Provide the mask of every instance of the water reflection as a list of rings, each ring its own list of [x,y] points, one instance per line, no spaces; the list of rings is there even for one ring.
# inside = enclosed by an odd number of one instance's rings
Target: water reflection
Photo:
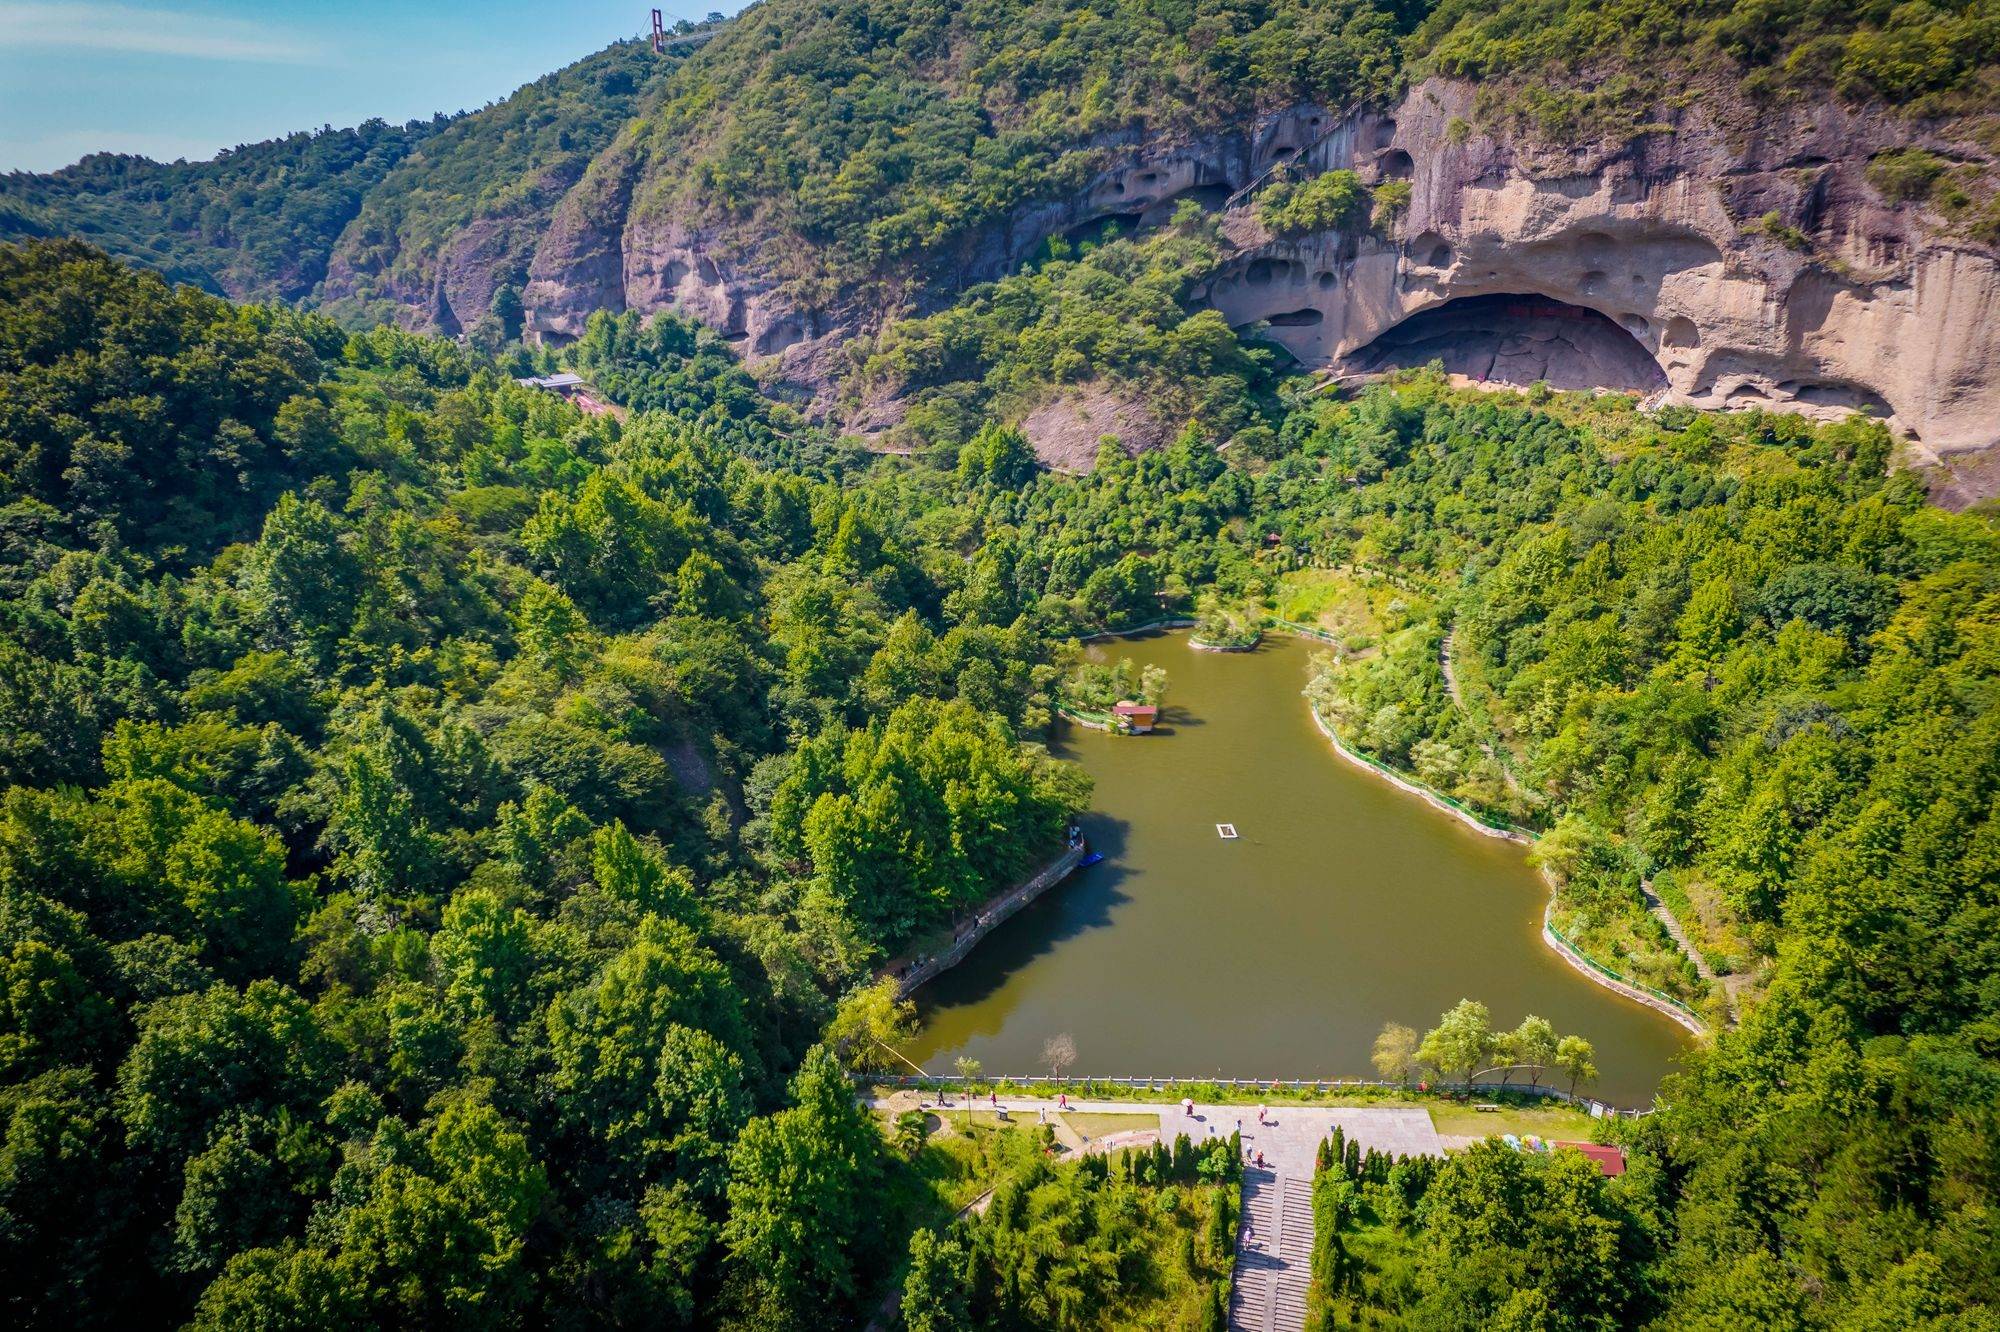
[[[1117,738],[1073,727],[1058,750],[1086,766],[1098,784],[1084,832],[1107,858],[998,927],[967,961],[919,993],[926,1026],[908,1053],[940,1071],[959,1053],[979,1058],[989,1072],[1033,1072],[1046,1036],[1073,1033],[1081,1072],[1155,1076],[1368,1077],[1371,1041],[1387,1020],[1424,1028],[1461,996],[1482,999],[1506,1027],[1533,1011],[1596,1042],[1607,1098],[1643,1103],[1687,1039],[1680,1028],[1581,979],[1538,941],[1545,890],[1518,846],[1485,837],[1337,758],[1313,726],[1300,696],[1310,655],[1303,644],[1281,638],[1250,654],[1195,653],[1179,635],[1105,645],[1105,651],[1169,670],[1168,725],[1149,737]],[[1234,822],[1240,837],[1223,841],[1214,825]]]

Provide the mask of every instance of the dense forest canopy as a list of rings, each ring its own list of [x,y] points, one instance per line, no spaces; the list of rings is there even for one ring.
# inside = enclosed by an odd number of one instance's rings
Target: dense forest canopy
[[[225,303],[121,268],[73,242],[0,250],[0,421],[6,629],[0,647],[0,949],[6,976],[0,1230],[13,1321],[123,1326],[167,1320],[236,1327],[249,1308],[281,1325],[709,1321],[714,1308],[752,1311],[876,1273],[867,1243],[811,1254],[795,1291],[750,1257],[801,1225],[865,1236],[868,1152],[835,1149],[820,1134],[874,1135],[825,1054],[800,1059],[840,994],[891,951],[1049,854],[1088,783],[1039,748],[1056,639],[1027,625],[970,614],[942,626],[934,552],[895,531],[895,505],[733,456],[724,392],[709,414],[589,418],[451,345],[384,330],[350,338],[323,318]],[[833,1151],[828,1197],[770,1196],[795,1159]],[[730,1278],[710,1255],[745,1254]]]
[[[1990,1325],[2000,1121],[2000,833],[2000,535],[1991,516],[1930,510],[1873,422],[1636,412],[1629,400],[1463,393],[1422,372],[1343,401],[1272,393],[1236,417],[1181,400],[1193,424],[1164,448],[1071,478],[1037,472],[1020,434],[981,418],[1050,341],[989,342],[931,453],[870,462],[756,392],[711,338],[687,325],[600,316],[574,354],[628,410],[595,416],[523,387],[467,346],[203,296],[62,241],[0,251],[0,1250],[6,1306],[20,1325],[629,1324],[806,1328],[846,1322],[898,1281],[1011,1327],[1054,1293],[994,1287],[1013,1247],[1061,1234],[1108,1263],[1134,1262],[1133,1206],[1191,1238],[1211,1205],[1180,1194],[1151,1205],[1114,1180],[1018,1175],[1019,1208],[963,1234],[921,1204],[924,1165],[853,1105],[841,1063],[869,1047],[872,968],[1048,855],[1089,784],[1041,747],[1081,633],[1193,608],[1353,616],[1312,701],[1351,744],[1471,802],[1541,826],[1563,925],[1597,955],[1680,991],[1726,1028],[1627,1138],[1635,1167],[1614,1191],[1473,1162],[1424,1187],[1451,1207],[1356,1194],[1353,1281],[1329,1295],[1384,1325],[1482,1328],[1544,1304],[1539,1326],[1976,1327]],[[1643,909],[1642,881],[1673,900],[1725,981],[1693,978]],[[1193,1317],[1214,1315],[1205,1240],[1153,1273]],[[1554,1214],[1580,1188],[1595,1219],[1581,1247]],[[1101,1284],[1062,1326],[1101,1326],[1119,1307]],[[1444,689],[1438,644],[1452,626],[1466,705]],[[1173,336],[1126,351],[1165,382]],[[1079,262],[1166,262],[1124,242]],[[1032,298],[1067,310],[1053,263]]]

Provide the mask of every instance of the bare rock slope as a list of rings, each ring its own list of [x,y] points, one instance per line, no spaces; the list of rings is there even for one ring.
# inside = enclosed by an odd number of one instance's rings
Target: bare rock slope
[[[1618,388],[1703,407],[1781,407],[1824,415],[1859,410],[1891,420],[1918,463],[1936,465],[1940,499],[1963,503],[2000,489],[2000,270],[1990,249],[1954,238],[1935,215],[1881,199],[1865,175],[1875,153],[1915,143],[1963,158],[1966,144],[1938,141],[1911,122],[1820,103],[1766,115],[1747,129],[1724,129],[1697,106],[1627,142],[1566,150],[1509,141],[1472,130],[1472,88],[1435,80],[1415,87],[1393,109],[1340,115],[1318,106],[1292,107],[1208,140],[1108,143],[1115,163],[1075,196],[1022,208],[1002,227],[969,239],[936,280],[908,284],[901,309],[922,308],[1014,265],[1046,237],[1116,218],[1143,226],[1161,222],[1181,199],[1224,210],[1235,257],[1193,296],[1290,351],[1304,365],[1358,373],[1435,359],[1475,379]],[[558,210],[534,255],[526,298],[530,331],[555,342],[576,336],[592,309],[678,310],[706,321],[830,404],[835,343],[898,311],[847,298],[814,309],[792,296],[761,249],[646,203],[648,165],[628,139],[597,160]],[[1368,181],[1407,180],[1410,203],[1390,228],[1277,238],[1254,219],[1255,186],[1285,163],[1306,173],[1350,167]]]
[[[1474,353],[1459,369],[1475,374],[1481,336],[1500,354],[1492,377],[1517,381],[1536,365],[1527,326],[1570,347],[1544,364],[1550,382],[1577,377],[1703,407],[1780,406],[1821,414],[1856,409],[1886,417],[1913,442],[1916,460],[1954,465],[1964,475],[1942,479],[1946,488],[1979,489],[1979,462],[2000,440],[2000,271],[1990,250],[1952,239],[1933,216],[1884,202],[1865,179],[1871,155],[1912,141],[1910,126],[1821,104],[1765,118],[1754,135],[1736,140],[1695,113],[1676,126],[1606,151],[1540,152],[1464,131],[1471,90],[1436,83],[1417,87],[1392,114],[1358,116],[1303,150],[1318,168],[1353,167],[1367,180],[1408,179],[1411,203],[1390,236],[1310,236],[1251,245],[1205,294],[1237,326],[1259,321],[1304,363],[1366,370],[1455,350]],[[1434,336],[1416,358],[1397,358],[1392,344],[1426,329]]]

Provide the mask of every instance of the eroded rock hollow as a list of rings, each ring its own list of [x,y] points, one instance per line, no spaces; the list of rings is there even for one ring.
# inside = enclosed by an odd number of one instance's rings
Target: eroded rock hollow
[[[1726,132],[1696,107],[1630,141],[1608,146],[1547,149],[1476,131],[1469,85],[1433,81],[1413,88],[1396,108],[1340,116],[1323,107],[1297,106],[1205,140],[1109,143],[1117,162],[1072,197],[1032,205],[938,261],[940,273],[908,287],[903,309],[934,306],[960,287],[1003,275],[1049,237],[1158,226],[1185,200],[1220,213],[1235,257],[1192,297],[1312,367],[1357,374],[1436,359],[1472,380],[1625,390],[1702,407],[1782,407],[1823,416],[1857,410],[1884,418],[1908,440],[1912,461],[1936,465],[1940,498],[1957,503],[2000,491],[2000,269],[1991,250],[1953,237],[1937,216],[1884,201],[1866,181],[1869,158],[1887,147],[1930,144],[1922,127],[1825,104],[1793,108]],[[598,161],[565,200],[536,254],[527,295],[529,329],[552,341],[577,336],[592,309],[678,309],[704,320],[830,404],[840,341],[883,317],[861,302],[799,309],[747,248],[632,200],[645,194],[645,163],[615,152]],[[1285,164],[1304,174],[1352,168],[1367,182],[1408,181],[1409,202],[1388,226],[1288,237],[1270,236],[1256,220],[1256,186]]]
[[[1884,202],[1865,181],[1867,161],[1878,149],[1909,141],[1911,131],[1823,105],[1767,119],[1754,137],[1734,138],[1698,119],[1611,150],[1538,152],[1466,131],[1470,90],[1437,83],[1416,88],[1392,116],[1356,116],[1297,151],[1315,169],[1354,168],[1365,180],[1408,179],[1411,202],[1389,231],[1273,238],[1246,216],[1232,222],[1242,255],[1202,296],[1238,327],[1254,326],[1305,364],[1361,373],[1434,359],[1473,379],[1619,389],[1706,408],[1779,407],[1823,416],[1859,410],[1885,419],[1910,441],[1913,461],[1941,464],[1940,497],[1961,501],[2000,490],[2000,272],[1990,251],[1952,238],[1932,216]]]

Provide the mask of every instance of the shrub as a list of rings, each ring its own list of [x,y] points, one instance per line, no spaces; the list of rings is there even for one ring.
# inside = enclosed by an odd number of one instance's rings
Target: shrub
[[[1889,203],[1923,202],[1930,198],[1935,187],[1950,165],[1947,160],[1923,149],[1911,147],[1895,149],[1878,154],[1870,160],[1866,170],[1867,179]]]
[[[1373,190],[1374,205],[1371,224],[1379,231],[1388,232],[1397,220],[1409,207],[1413,193],[1411,184],[1405,180],[1389,180],[1376,185]]]
[[[1282,236],[1352,228],[1365,215],[1371,195],[1353,171],[1342,169],[1324,173],[1301,183],[1282,181],[1269,188],[1259,202],[1258,216],[1267,229]]]

